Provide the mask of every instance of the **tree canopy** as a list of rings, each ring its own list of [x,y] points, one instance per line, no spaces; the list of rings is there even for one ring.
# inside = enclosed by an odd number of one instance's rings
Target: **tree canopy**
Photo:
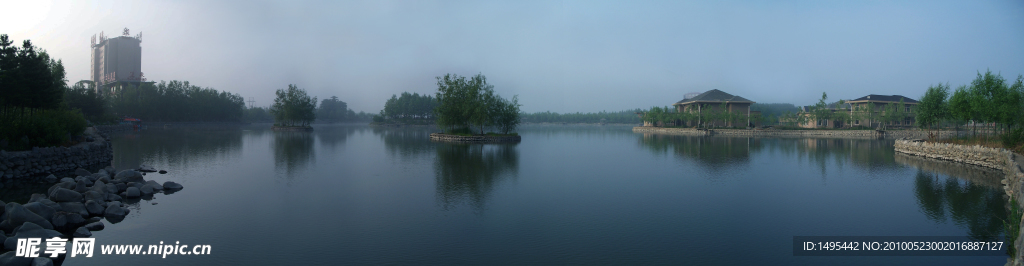
[[[437,77],[438,91],[435,98],[438,104],[435,110],[437,126],[448,132],[467,130],[474,128],[479,129],[480,134],[484,133],[484,127],[495,127],[506,134],[515,130],[520,122],[518,97],[513,97],[511,101],[502,98],[494,93],[492,85],[487,84],[485,76],[478,74],[468,79],[454,74],[447,74],[443,77]]]
[[[274,115],[275,124],[282,126],[307,126],[316,119],[316,115],[315,111],[317,103],[317,98],[309,96],[304,89],[299,89],[295,84],[289,84],[287,89],[280,89],[275,92],[277,96],[274,103],[270,109],[270,113]]]

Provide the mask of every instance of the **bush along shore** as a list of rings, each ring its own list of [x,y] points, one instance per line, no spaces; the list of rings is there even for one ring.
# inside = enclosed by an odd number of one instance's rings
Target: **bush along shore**
[[[141,172],[134,170],[124,170],[114,174],[115,170],[109,166],[94,173],[80,168],[75,170],[76,177],[66,177],[59,180],[53,174],[43,179],[47,182],[56,183],[43,194],[34,193],[26,204],[0,202],[0,240],[6,253],[0,254],[0,265],[35,265],[40,262],[52,264],[49,257],[30,258],[14,256],[18,238],[38,238],[47,239],[55,237],[91,237],[91,232],[104,229],[104,219],[111,223],[117,223],[123,220],[130,211],[122,201],[130,202],[150,198],[156,193],[170,194],[184,188],[179,184],[169,181],[162,184],[152,180],[145,180]],[[65,253],[55,259],[62,262]]]
[[[919,139],[900,139],[895,141],[895,152],[931,158],[958,162],[991,168],[1003,171],[1003,177],[1001,181],[1005,193],[1009,198],[1007,206],[1008,210],[1008,218],[1004,221],[1008,251],[1009,258],[1006,265],[1015,266],[1024,265],[1024,238],[1021,234],[1024,227],[1021,218],[1021,211],[1024,207],[1024,193],[1021,192],[1024,188],[1024,159],[1021,155],[1005,149],[942,143],[925,142]]]

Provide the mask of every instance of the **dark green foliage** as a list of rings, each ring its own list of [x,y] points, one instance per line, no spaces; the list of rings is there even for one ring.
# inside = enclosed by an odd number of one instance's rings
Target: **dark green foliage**
[[[387,120],[394,120],[403,122],[407,122],[415,120],[430,121],[434,120],[434,109],[437,107],[438,103],[434,98],[428,95],[421,95],[414,93],[403,92],[400,96],[394,95],[386,101],[384,109],[381,112],[381,116]]]
[[[287,89],[280,89],[276,91],[277,98],[275,100],[273,105],[270,109],[270,113],[274,116],[275,124],[281,126],[307,126],[316,119],[316,113],[317,97],[310,98],[306,92],[293,84],[289,84]]]
[[[316,118],[317,120],[325,122],[339,122],[348,120],[349,113],[350,111],[347,106],[347,103],[339,100],[336,96],[331,96],[333,97],[323,99],[317,111]]]
[[[1016,198],[1011,197],[1010,202],[1009,211],[1007,214],[1007,219],[1003,221],[1005,240],[1008,243],[1007,250],[1008,255],[1012,258],[1017,258],[1016,250],[1017,251],[1016,241],[1020,233],[1020,227],[1022,215],[1024,215],[1024,211],[1020,207]]]
[[[250,108],[245,108],[243,115],[243,121],[251,123],[269,122],[273,122],[273,116],[269,113],[269,108],[265,107],[252,107]]]
[[[437,77],[438,91],[435,98],[439,105],[435,108],[436,124],[447,132],[472,127],[479,130],[479,134],[484,134],[484,127],[496,127],[506,134],[515,129],[520,122],[519,105],[516,97],[511,101],[506,100],[494,94],[492,85],[488,85],[484,76],[479,74],[469,79],[452,74],[447,74],[443,77]]]
[[[800,108],[792,104],[784,103],[769,103],[765,104],[759,103],[753,103],[750,108],[751,111],[761,111],[761,120],[763,125],[777,125],[781,123],[780,118],[784,117],[785,114],[799,112]]]
[[[108,115],[109,108],[107,107],[107,103],[101,96],[97,94],[91,81],[80,81],[75,84],[68,90],[64,93],[64,101],[70,109],[79,110],[87,119],[95,123],[112,120],[113,117]]]
[[[118,88],[106,98],[111,102],[113,114],[118,117],[128,116],[141,119],[144,123],[148,121],[195,122],[240,122],[243,116],[244,100],[240,95],[214,89],[190,85],[188,81],[179,81],[173,80],[169,82],[151,83],[142,83],[137,86],[129,83],[117,84]]]
[[[640,109],[635,109],[616,112],[609,112],[603,111],[595,113],[567,113],[561,114],[548,111],[544,112],[528,113],[521,114],[522,122],[537,123],[602,123],[638,124],[642,121],[636,113],[643,111]]]
[[[940,83],[934,86],[930,86],[924,95],[918,105],[918,109],[916,115],[916,120],[920,128],[928,128],[943,120],[948,119],[950,115],[948,111],[949,110],[947,98],[949,94],[949,86]]]
[[[81,135],[87,123],[79,112],[66,108],[63,103],[66,89],[65,71],[61,61],[51,59],[46,52],[33,46],[30,41],[25,40],[21,48],[15,46],[6,34],[0,34],[0,150],[25,150],[34,147],[41,147],[71,144],[71,137]]]

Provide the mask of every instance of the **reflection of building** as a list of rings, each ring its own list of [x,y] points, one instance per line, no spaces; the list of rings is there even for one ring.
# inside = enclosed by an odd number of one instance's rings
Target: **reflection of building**
[[[91,51],[90,78],[96,86],[97,93],[104,94],[122,86],[129,85],[137,86],[142,82],[146,82],[141,69],[141,34],[131,37],[127,28],[125,28],[122,36],[107,39],[101,32],[98,38],[94,35],[91,39]]]
[[[707,122],[717,126],[722,126],[731,127],[740,126],[744,127],[751,126],[749,116],[761,114],[757,111],[751,112],[750,107],[754,102],[739,96],[732,95],[716,89],[713,89],[695,96],[690,97],[673,104],[677,112],[688,112],[703,116],[710,113],[728,113],[740,116],[743,118],[732,120],[718,119]],[[683,121],[679,121],[676,123],[683,123]]]

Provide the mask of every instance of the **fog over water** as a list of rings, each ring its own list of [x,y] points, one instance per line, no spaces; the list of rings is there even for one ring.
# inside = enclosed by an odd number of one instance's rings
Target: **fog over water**
[[[321,98],[337,96],[355,110],[376,113],[391,95],[403,92],[434,93],[434,77],[449,73],[464,75],[484,74],[502,96],[520,95],[523,111],[587,112],[665,106],[681,99],[685,93],[719,89],[762,103],[781,102],[803,105],[815,102],[824,90],[833,99],[851,99],[870,94],[899,94],[918,99],[930,84],[949,82],[953,87],[971,82],[977,71],[994,70],[1013,80],[1024,68],[1024,1],[952,2],[864,1],[842,2],[794,1],[781,2],[631,1],[301,1],[4,1],[0,29],[17,42],[29,39],[64,62],[70,83],[86,78],[89,70],[89,37],[97,33],[117,37],[126,26],[133,35],[142,31],[142,70],[150,80],[187,80],[195,84],[238,93],[264,107],[272,103],[273,91],[294,83]]]

